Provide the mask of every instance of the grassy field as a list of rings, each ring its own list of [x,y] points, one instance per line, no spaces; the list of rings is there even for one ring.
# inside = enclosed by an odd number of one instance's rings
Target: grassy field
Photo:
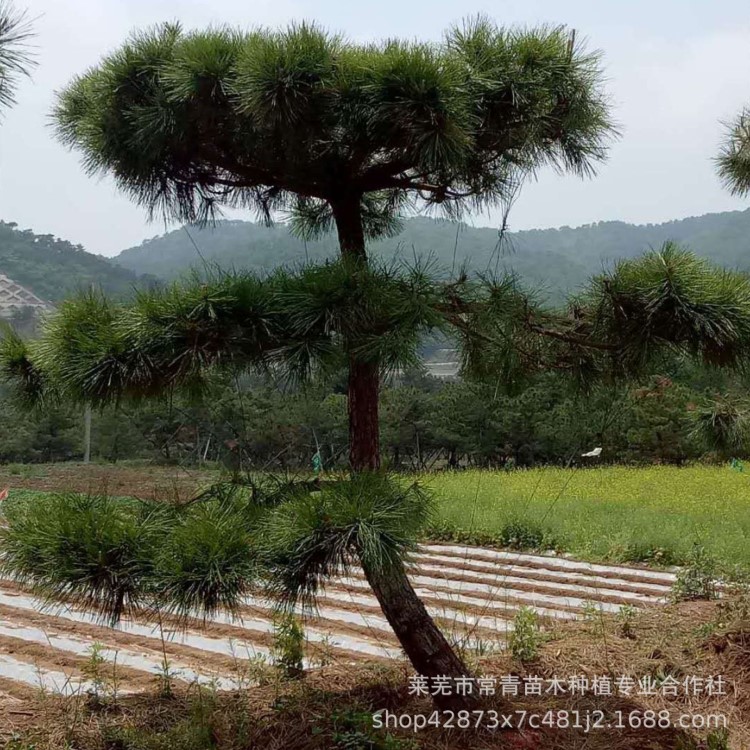
[[[592,560],[648,562],[664,565],[683,563],[696,543],[701,544],[724,566],[740,565],[750,569],[750,465],[744,473],[725,466],[716,466],[564,469],[546,468],[508,472],[488,471],[445,472],[420,477],[435,492],[438,512],[431,538],[534,548],[555,548]],[[217,471],[196,471],[164,466],[52,464],[28,467],[0,466],[0,488],[10,487],[12,496],[27,492],[66,490],[157,498],[187,498],[221,476]]]
[[[667,565],[684,561],[696,543],[703,545],[722,565],[750,567],[750,470],[742,473],[727,466],[697,466],[685,468],[659,466],[642,468],[613,467],[570,470],[549,468],[504,472],[475,471],[435,474],[425,480],[434,489],[439,503],[435,535],[479,541],[495,540],[509,544],[555,547],[586,558],[619,561],[649,561]]]

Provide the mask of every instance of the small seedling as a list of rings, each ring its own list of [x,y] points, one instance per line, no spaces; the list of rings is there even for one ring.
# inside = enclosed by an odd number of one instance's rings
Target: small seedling
[[[315,666],[322,667],[328,666],[334,662],[335,656],[335,643],[330,635],[326,634],[316,645],[316,654],[311,659]]]
[[[93,643],[89,650],[89,657],[85,664],[80,668],[82,673],[89,683],[89,693],[92,704],[97,705],[103,703],[107,696],[109,681],[106,671],[106,660],[103,655],[104,647],[101,643]]]
[[[693,548],[687,564],[679,572],[672,589],[672,598],[676,601],[701,600],[708,600],[715,599],[717,595],[717,568],[715,559],[708,554],[703,546],[696,544]]]
[[[584,603],[583,610],[583,616],[585,621],[590,624],[595,635],[604,635],[604,620],[602,608],[592,601],[589,600]]]
[[[275,663],[283,672],[285,677],[292,679],[299,679],[304,673],[303,659],[304,654],[305,633],[298,619],[291,613],[277,614],[274,623],[274,638],[272,653]]]
[[[513,621],[514,628],[509,637],[509,649],[514,658],[522,662],[533,661],[537,656],[541,640],[538,624],[538,618],[535,612],[527,607],[521,607],[516,614]]]
[[[634,628],[634,622],[637,612],[635,608],[631,605],[624,605],[619,608],[616,618],[619,628],[619,632],[622,637],[633,640],[636,638]]]
[[[176,673],[172,668],[170,662],[164,653],[156,676],[159,697],[165,700],[171,699],[174,695],[173,684]]]

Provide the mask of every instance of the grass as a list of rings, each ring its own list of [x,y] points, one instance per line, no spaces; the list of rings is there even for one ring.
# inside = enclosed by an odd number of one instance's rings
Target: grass
[[[544,468],[509,472],[471,471],[435,474],[424,479],[437,496],[437,519],[431,533],[432,538],[533,548],[555,548],[587,559],[627,562],[649,562],[665,565],[687,562],[695,545],[701,545],[721,566],[750,568],[750,470],[743,472],[724,466],[695,466],[681,468],[664,466],[569,469]]]
[[[643,562],[665,566],[688,563],[697,544],[725,570],[737,566],[750,570],[750,465],[745,472],[724,466],[695,465],[683,468],[667,466],[569,469],[545,468],[506,472],[473,470],[425,475],[420,479],[435,491],[438,513],[429,534],[433,540],[448,540],[521,549],[557,549],[592,561]],[[107,475],[117,495],[130,495],[132,471],[110,466]],[[68,474],[53,466],[58,475],[43,491],[71,489]],[[11,478],[11,497],[38,496],[41,490],[16,488]],[[209,478],[203,473],[183,488],[186,497]]]
[[[26,479],[43,475],[43,469],[34,464],[12,463],[3,466],[3,472],[13,477],[18,477]]]

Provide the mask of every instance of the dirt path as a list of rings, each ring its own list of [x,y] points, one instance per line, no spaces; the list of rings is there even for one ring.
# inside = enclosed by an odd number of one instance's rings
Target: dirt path
[[[200,487],[215,480],[219,474],[214,471],[203,471],[172,466],[112,464],[83,464],[68,462],[55,464],[35,464],[0,466],[0,488],[32,489],[42,491],[68,491],[97,494],[102,493],[139,497],[143,499],[190,499]]]

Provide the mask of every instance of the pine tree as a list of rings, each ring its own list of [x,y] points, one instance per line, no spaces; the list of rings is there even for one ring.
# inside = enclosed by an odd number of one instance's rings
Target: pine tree
[[[225,504],[177,526],[182,544],[169,550],[191,550],[189,580],[172,566],[156,581],[150,572],[143,586],[158,603],[178,610],[236,604],[253,575],[263,576],[283,602],[313,598],[326,579],[358,560],[388,620],[416,670],[427,677],[468,675],[468,670],[429,615],[408,580],[406,563],[430,511],[429,496],[380,474],[378,400],[382,373],[412,365],[424,334],[450,332],[461,345],[463,375],[514,385],[528,372],[558,368],[585,385],[598,378],[635,376],[667,347],[715,365],[740,365],[750,350],[750,285],[744,277],[720,271],[671,245],[593,279],[588,290],[562,312],[543,308],[510,278],[471,278],[464,272],[442,282],[423,263],[407,269],[375,264],[367,257],[367,240],[395,231],[400,216],[414,209],[433,208],[454,217],[476,207],[508,207],[523,177],[546,165],[586,176],[601,159],[613,131],[601,85],[599,61],[562,29],[504,30],[481,18],[449,32],[439,45],[392,41],[378,45],[356,45],[307,25],[245,34],[224,29],[186,34],[176,25],[137,35],[62,92],[55,115],[61,139],[81,152],[90,171],[112,174],[120,187],[148,210],[185,222],[208,221],[221,206],[250,207],[269,218],[286,211],[296,231],[307,238],[334,228],[342,251],[339,261],[270,275],[230,274],[143,294],[132,306],[115,306],[93,293],[64,303],[37,343],[5,338],[1,366],[27,400],[53,396],[93,404],[166,393],[176,387],[198,389],[211,371],[257,369],[304,381],[319,372],[346,366],[351,478],[313,493],[294,490],[231,518]],[[23,580],[42,581],[51,593],[75,590],[119,615],[125,600],[144,596],[133,576],[99,575],[97,556],[74,568],[88,573],[73,583],[59,577],[72,566],[33,547],[55,537],[55,516],[67,509],[9,520],[5,571]],[[264,552],[261,575],[246,557],[243,538]],[[435,699],[444,708],[466,707],[469,698],[446,696]],[[103,593],[109,580],[128,580],[129,589]],[[216,540],[232,531],[233,546],[226,550]],[[102,536],[111,539],[106,520],[108,505],[101,516]],[[187,544],[187,534],[200,536],[200,544]]]
[[[400,217],[411,208],[435,207],[454,217],[467,207],[500,206],[511,200],[523,176],[547,164],[585,176],[602,157],[612,129],[602,89],[598,55],[590,53],[562,28],[503,30],[484,18],[451,30],[439,44],[394,41],[362,46],[308,24],[296,25],[282,31],[258,30],[247,34],[225,29],[185,34],[176,24],[139,34],[69,86],[60,97],[55,116],[61,140],[81,152],[90,171],[111,173],[121,188],[149,210],[184,222],[207,221],[221,206],[250,207],[269,219],[282,211],[289,211],[295,231],[308,238],[335,227],[341,251],[341,285],[365,286],[369,278],[366,240],[396,231]],[[379,345],[365,348],[354,317],[343,334],[343,350],[349,372],[348,391],[350,466],[356,473],[380,468],[378,396],[381,374],[388,356]],[[466,672],[414,593],[404,573],[384,575],[364,569],[387,616],[416,667],[425,674],[462,674]]]
[[[17,11],[9,0],[0,0],[0,109],[7,108],[15,102],[15,93],[19,78],[28,75],[33,62],[28,43],[33,34],[25,13]]]
[[[750,191],[750,109],[745,108],[728,127],[726,136],[716,160],[720,177],[727,188],[736,195],[747,195]]]

